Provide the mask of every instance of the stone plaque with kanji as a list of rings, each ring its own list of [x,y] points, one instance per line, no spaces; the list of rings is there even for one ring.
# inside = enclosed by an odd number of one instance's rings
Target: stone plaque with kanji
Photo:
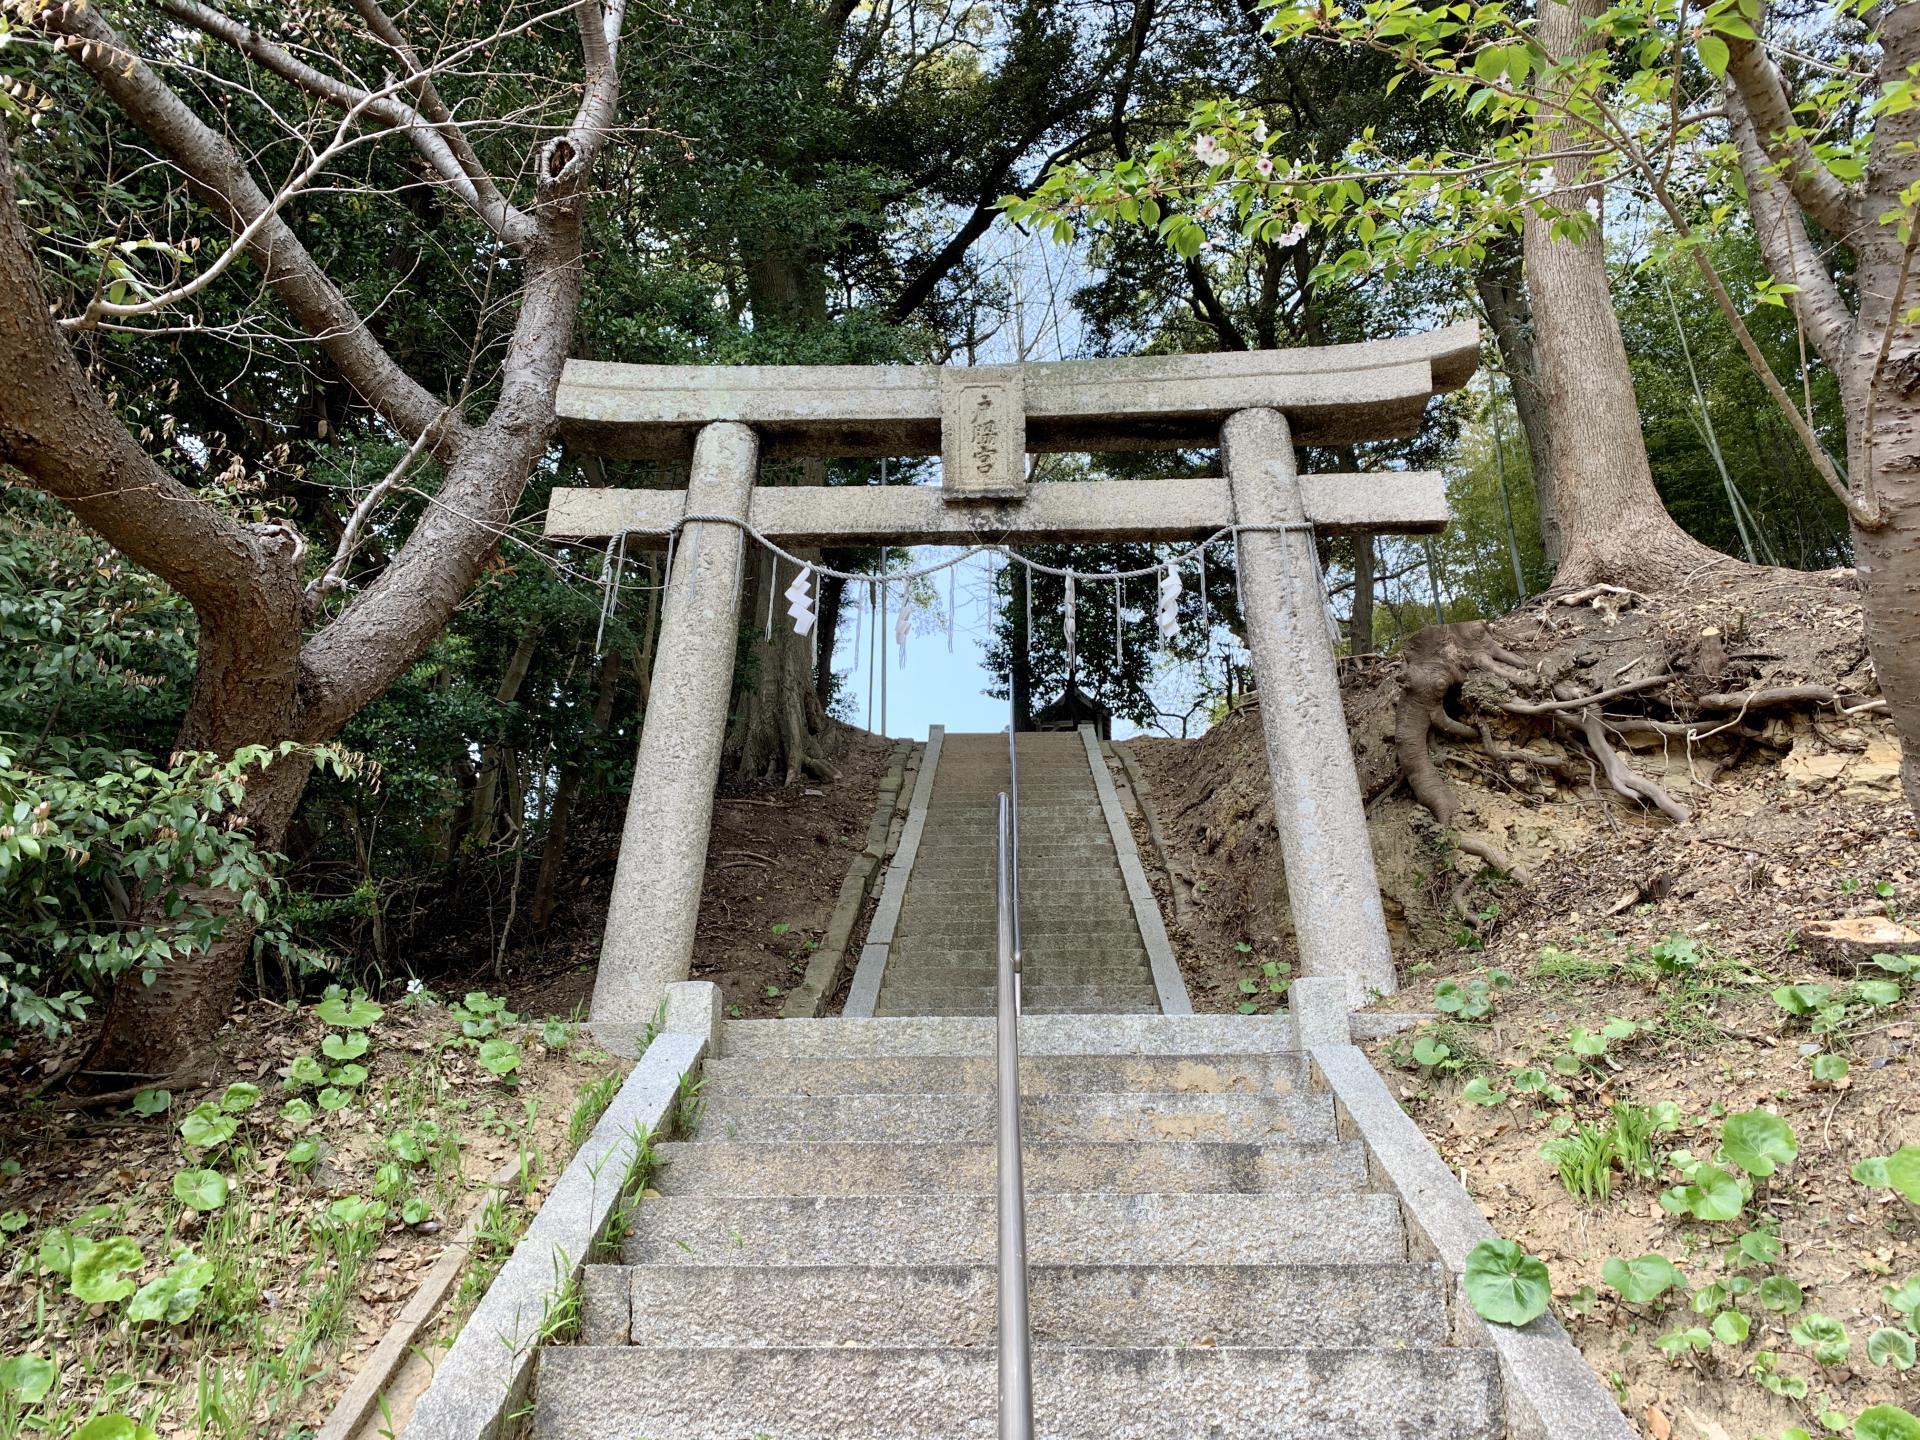
[[[948,500],[1022,498],[1026,492],[1025,463],[1025,409],[1022,376],[1018,367],[948,368],[941,370],[943,487]]]

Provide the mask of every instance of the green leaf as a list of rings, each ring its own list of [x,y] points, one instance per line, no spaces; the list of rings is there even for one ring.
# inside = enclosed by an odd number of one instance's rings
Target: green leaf
[[[297,1141],[287,1150],[286,1159],[291,1166],[302,1166],[311,1163],[318,1158],[319,1151],[317,1142],[310,1138]]]
[[[1473,1077],[1462,1090],[1462,1098],[1471,1103],[1485,1107],[1492,1107],[1500,1104],[1507,1098],[1505,1092],[1495,1091],[1483,1077]]]
[[[222,1110],[232,1114],[239,1114],[251,1109],[258,1104],[261,1092],[257,1086],[249,1083],[240,1082],[228,1086],[218,1104]]]
[[[83,1239],[76,1240],[69,1292],[87,1304],[105,1304],[123,1299],[135,1292],[136,1282],[124,1272],[139,1270],[145,1261],[135,1238],[123,1235],[98,1243]]]
[[[1920,1205],[1920,1145],[1907,1144],[1886,1158],[1887,1181],[1897,1193],[1914,1205]]]
[[[53,1363],[40,1356],[27,1354],[9,1358],[0,1364],[0,1389],[10,1393],[23,1405],[37,1404],[50,1390],[57,1376],[57,1369]]]
[[[225,1177],[213,1170],[201,1168],[188,1168],[180,1171],[173,1177],[172,1188],[176,1200],[196,1211],[206,1213],[220,1209],[228,1199],[229,1186]]]
[[[1830,1366],[1842,1364],[1847,1360],[1850,1350],[1850,1340],[1845,1326],[1837,1319],[1817,1312],[1808,1312],[1791,1328],[1791,1337],[1795,1343],[1808,1347],[1819,1364]]]
[[[1833,992],[1833,986],[1828,984],[1804,984],[1776,988],[1771,994],[1775,1003],[1796,1017],[1804,1018],[1813,1015],[1821,1005],[1829,999]]]
[[[1750,1334],[1751,1325],[1747,1316],[1736,1310],[1725,1310],[1716,1316],[1711,1327],[1714,1334],[1723,1344],[1733,1345],[1744,1343]]]
[[[1697,1219],[1705,1221],[1727,1221],[1738,1217],[1744,1205],[1745,1195],[1739,1181],[1730,1173],[1710,1165],[1702,1165],[1695,1171],[1692,1184],[1687,1187],[1689,1212]]]
[[[211,1149],[223,1145],[232,1138],[238,1127],[234,1117],[221,1111],[213,1102],[203,1102],[186,1116],[179,1128],[184,1142],[192,1148]]]
[[[425,1159],[425,1150],[418,1135],[411,1129],[404,1127],[395,1131],[388,1139],[388,1147],[395,1156],[409,1164],[416,1165]]]
[[[140,1091],[133,1097],[132,1108],[138,1115],[150,1117],[162,1113],[170,1108],[173,1098],[171,1092],[164,1089],[149,1088]]]
[[[1629,1261],[1613,1256],[1603,1264],[1602,1279],[1630,1303],[1645,1304],[1653,1301],[1670,1289],[1683,1284],[1684,1277],[1668,1258],[1656,1252],[1649,1252]]]
[[[302,1054],[291,1062],[283,1073],[288,1088],[299,1088],[305,1086],[316,1086],[324,1082],[325,1072],[318,1060],[310,1054]]]
[[[1866,1352],[1870,1361],[1878,1366],[1892,1366],[1902,1371],[1912,1369],[1916,1356],[1914,1337],[1905,1331],[1889,1327],[1882,1327],[1873,1331],[1867,1339]]]
[[[1797,1158],[1798,1150],[1792,1131],[1784,1120],[1768,1111],[1756,1109],[1731,1116],[1723,1126],[1722,1143],[1728,1157],[1749,1174],[1759,1178],[1771,1177],[1779,1165],[1790,1164]]]
[[[1848,998],[1876,1007],[1884,1007],[1898,1003],[1902,994],[1900,984],[1890,980],[1864,979],[1856,982],[1851,988]]]
[[[1475,1246],[1465,1259],[1463,1282],[1471,1305],[1482,1318],[1501,1325],[1518,1326],[1526,1325],[1545,1311],[1552,1291],[1549,1273],[1543,1262],[1525,1252],[1515,1241],[1488,1238]]]
[[[332,1086],[350,1089],[356,1088],[365,1083],[370,1076],[366,1067],[356,1063],[349,1063],[334,1068],[326,1077]]]
[[[1888,1168],[1888,1157],[1866,1157],[1855,1163],[1850,1170],[1850,1176],[1855,1182],[1875,1188],[1887,1188],[1891,1184]]]
[[[158,1440],[157,1432],[127,1416],[115,1414],[97,1417],[72,1433],[68,1440]]]
[[[498,1037],[485,1041],[480,1047],[478,1057],[480,1065],[494,1075],[505,1078],[517,1071],[521,1062],[520,1052],[513,1042]]]
[[[352,1103],[352,1096],[350,1092],[330,1086],[319,1091],[315,1098],[315,1102],[321,1110],[330,1112],[342,1110]]]
[[[1716,78],[1725,76],[1730,59],[1730,51],[1726,42],[1715,34],[1704,33],[1698,36],[1696,44],[1702,61]]]
[[[1783,1314],[1791,1314],[1800,1309],[1804,1302],[1804,1292],[1798,1283],[1789,1276],[1776,1274],[1767,1277],[1760,1282],[1756,1294],[1761,1304],[1768,1309]]]
[[[38,1252],[38,1262],[41,1269],[64,1276],[71,1274],[76,1254],[76,1240],[65,1229],[57,1228],[48,1231],[42,1238]]]
[[[322,1051],[329,1059],[339,1062],[357,1059],[369,1049],[369,1037],[362,1031],[351,1031],[343,1034],[329,1033],[322,1041]]]
[[[128,1322],[136,1324],[159,1322],[174,1325],[184,1323],[196,1310],[206,1287],[214,1277],[214,1266],[189,1252],[179,1255],[167,1271],[140,1289],[128,1304],[126,1315]]]
[[[348,1029],[365,1029],[383,1017],[384,1009],[361,996],[347,997],[333,994],[315,1007],[315,1014],[326,1025]]]
[[[1827,1053],[1813,1056],[1811,1063],[1811,1072],[1814,1080],[1826,1084],[1831,1084],[1847,1077],[1850,1070],[1849,1062],[1843,1056]]]
[[[1920,1440],[1920,1420],[1903,1408],[1889,1404],[1874,1406],[1861,1413],[1854,1422],[1854,1440]]]
[[[416,1197],[407,1201],[403,1208],[402,1216],[404,1223],[410,1226],[418,1226],[431,1216],[431,1204],[423,1198]]]

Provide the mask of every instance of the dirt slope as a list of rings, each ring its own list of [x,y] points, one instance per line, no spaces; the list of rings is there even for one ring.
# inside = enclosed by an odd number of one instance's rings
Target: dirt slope
[[[1889,1190],[1850,1177],[1858,1162],[1920,1141],[1919,980],[1868,965],[1866,978],[1893,982],[1898,999],[1797,1019],[1772,996],[1783,985],[1826,984],[1837,1001],[1856,977],[1795,940],[1808,923],[1850,916],[1897,922],[1920,907],[1920,851],[1898,791],[1898,744],[1873,710],[1841,715],[1873,692],[1859,653],[1857,600],[1843,578],[1709,589],[1680,604],[1607,594],[1599,607],[1538,604],[1492,627],[1491,642],[1521,658],[1539,680],[1531,696],[1507,684],[1448,702],[1448,718],[1497,719],[1490,740],[1435,737],[1431,749],[1470,826],[1530,873],[1527,884],[1493,875],[1410,797],[1393,736],[1402,674],[1379,664],[1348,676],[1349,711],[1403,988],[1378,1008],[1433,1012],[1442,982],[1494,978],[1491,1012],[1465,1023],[1452,1016],[1372,1047],[1375,1062],[1502,1232],[1548,1261],[1562,1318],[1646,1434],[1704,1440],[1776,1435],[1889,1400],[1920,1408],[1920,1373],[1868,1360],[1868,1335],[1901,1322],[1884,1292],[1920,1274],[1920,1212]],[[1152,793],[1189,923],[1176,938],[1199,1009],[1272,1008],[1293,953],[1256,713],[1235,713],[1199,742],[1131,741]],[[1669,1152],[1712,1158],[1727,1115],[1765,1106],[1794,1133],[1799,1157],[1754,1186],[1736,1221],[1669,1215],[1658,1198],[1683,1178]],[[1615,752],[1690,812],[1684,825],[1612,788],[1575,727],[1497,708],[1553,696],[1553,680],[1596,691],[1625,674],[1682,676],[1605,705]],[[1652,1143],[1652,1174],[1601,1162],[1610,1194],[1575,1198],[1541,1147],[1612,1121],[1614,1101],[1672,1109]],[[1661,1253],[1685,1271],[1693,1297],[1629,1304],[1601,1278],[1605,1260]],[[1767,700],[1732,714],[1700,699],[1809,686],[1839,695],[1838,701]],[[1801,1305],[1784,1312],[1759,1303],[1759,1282],[1778,1274],[1801,1288]],[[1846,1327],[1846,1357],[1819,1359],[1812,1315]],[[1575,1054],[1575,1026],[1598,1038],[1610,1021],[1633,1023],[1599,1055]],[[1758,1264],[1736,1247],[1750,1231],[1777,1238],[1779,1258]],[[1815,1080],[1814,1056],[1845,1059],[1843,1080]],[[1521,749],[1556,764],[1493,756]],[[1717,733],[1689,745],[1684,726]],[[1632,716],[1669,728],[1634,730]]]

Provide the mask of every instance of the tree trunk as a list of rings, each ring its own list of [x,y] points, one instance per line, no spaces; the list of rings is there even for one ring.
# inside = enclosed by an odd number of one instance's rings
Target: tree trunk
[[[1028,631],[1026,599],[1022,588],[1026,581],[1024,569],[1010,567],[1008,571],[1010,601],[1012,613],[1009,648],[1009,676],[1011,723],[1017,732],[1031,731],[1033,727],[1031,641]]]
[[[1900,241],[1902,226],[1862,222],[1853,237],[1858,313],[1843,341],[1830,347],[1845,367],[1841,391],[1848,422],[1848,469],[1856,491],[1880,509],[1878,526],[1853,525],[1856,562],[1864,583],[1863,614],[1865,636],[1880,687],[1903,744],[1902,789],[1912,812],[1920,817],[1920,329],[1910,318],[1920,294],[1920,268],[1912,249],[1920,240]],[[1907,228],[1917,224],[1908,197],[1920,177],[1920,114],[1896,108],[1877,120],[1866,189],[1857,207],[1865,218],[1902,211]],[[1888,87],[1905,78],[1920,59],[1920,7],[1890,6],[1881,22],[1881,80]]]
[[[846,582],[838,577],[823,577],[820,586],[816,624],[818,655],[814,679],[816,700],[824,716],[833,698],[834,656]]]
[[[497,734],[483,749],[481,774],[473,792],[467,840],[475,850],[483,850],[491,843],[494,832],[501,776],[511,771],[512,751]],[[509,657],[495,695],[496,703],[504,707],[514,704],[535,655],[540,632],[537,628],[522,633]]]
[[[1553,488],[1551,431],[1542,393],[1532,314],[1524,286],[1518,256],[1510,255],[1475,274],[1476,290],[1487,316],[1508,382],[1515,410],[1526,438],[1544,557],[1550,567],[1558,567],[1563,551],[1558,508]]]
[[[1670,518],[1653,483],[1630,371],[1609,287],[1599,222],[1577,241],[1552,235],[1552,218],[1529,212],[1524,225],[1524,251],[1550,457],[1549,486],[1557,503],[1563,546],[1555,584],[1572,587],[1602,580],[1658,588],[1722,557],[1690,537]],[[1604,10],[1603,0],[1544,0],[1536,35],[1549,56],[1564,62],[1592,46],[1585,25]],[[1553,205],[1574,215],[1589,208],[1604,216],[1600,186],[1585,182],[1591,168],[1576,158],[1552,162],[1558,188]]]
[[[1374,647],[1374,623],[1375,557],[1374,539],[1371,534],[1361,533],[1353,536],[1354,558],[1354,578],[1353,599],[1348,642],[1350,655],[1372,654]]]
[[[749,548],[741,616],[747,629],[741,648],[740,683],[726,746],[730,771],[737,777],[791,784],[807,773],[830,774],[815,739],[825,730],[825,714],[818,697],[813,669],[812,640],[796,633],[785,611],[782,592],[795,573],[784,562],[770,579],[765,555]],[[772,631],[767,635],[768,598],[772,598]]]
[[[563,864],[573,805],[594,747],[610,719],[624,657],[611,650],[602,657],[594,705],[589,721],[557,778],[530,910],[530,920],[535,932],[544,932],[551,920],[558,878]]]

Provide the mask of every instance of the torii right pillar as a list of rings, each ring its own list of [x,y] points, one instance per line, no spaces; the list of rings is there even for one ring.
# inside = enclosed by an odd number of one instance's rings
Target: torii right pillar
[[[1342,702],[1312,533],[1303,529],[1237,535],[1243,619],[1253,660],[1287,889],[1303,974],[1343,978],[1355,1007],[1397,988],[1360,788]],[[1275,409],[1249,409],[1230,415],[1221,432],[1222,460],[1238,524],[1256,526],[1303,525],[1306,518],[1287,417]]]

